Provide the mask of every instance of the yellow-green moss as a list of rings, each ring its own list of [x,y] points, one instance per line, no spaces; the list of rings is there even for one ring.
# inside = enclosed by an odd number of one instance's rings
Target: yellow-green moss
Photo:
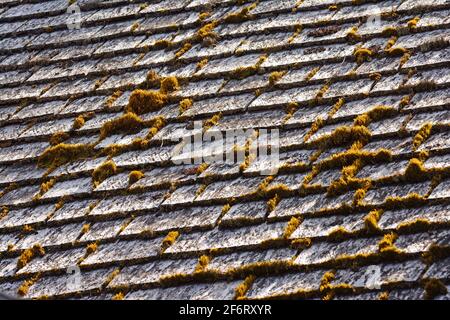
[[[176,57],[179,58],[182,56],[188,51],[192,48],[192,44],[190,43],[185,43],[175,54]]]
[[[432,128],[433,127],[432,123],[426,123],[421,127],[414,137],[413,142],[413,151],[415,151],[422,145],[424,141],[428,139],[431,134]]]
[[[63,142],[69,138],[70,137],[69,133],[65,132],[55,132],[50,138],[49,142],[51,146],[54,146],[59,144]]]
[[[238,23],[249,19],[253,17],[250,13],[251,9],[252,10],[257,6],[258,2],[257,0],[256,2],[244,8],[238,12],[231,13],[227,15],[226,16],[223,20],[223,22],[228,23]]]
[[[132,112],[127,112],[118,118],[105,122],[102,126],[100,130],[100,139],[104,139],[108,136],[119,133],[128,133],[126,134],[136,133],[143,129],[144,124],[141,118]]]
[[[162,79],[160,88],[160,92],[163,94],[166,94],[174,92],[178,90],[179,90],[180,87],[179,82],[177,78],[173,76],[169,76],[171,77],[166,77]]]
[[[353,54],[358,64],[361,64],[366,61],[370,61],[369,60],[373,55],[374,54],[372,50],[365,48],[358,48]]]
[[[35,244],[32,248],[27,249],[23,251],[17,261],[17,270],[21,269],[25,266],[36,256],[42,256],[46,253],[45,252],[44,248],[39,244]]]
[[[36,275],[31,278],[32,279],[24,280],[23,282],[18,289],[17,292],[19,296],[25,296],[28,292],[30,287],[40,278],[40,274],[36,274]]]
[[[380,254],[381,253],[392,252],[398,252],[398,250],[395,246],[394,243],[398,237],[398,235],[397,234],[392,232],[392,233],[385,234],[381,240],[378,245]]]
[[[269,213],[273,211],[278,204],[280,200],[280,197],[277,195],[274,196],[274,197],[267,201],[267,209]]]
[[[248,291],[251,287],[253,283],[256,278],[254,275],[250,275],[246,277],[242,283],[237,286],[235,290],[235,294],[234,299],[239,300],[243,299]]]
[[[193,103],[192,99],[187,98],[182,100],[181,100],[179,104],[179,113],[180,115],[184,113],[184,112],[192,107]]]
[[[91,145],[79,144],[67,144],[61,143],[57,145],[47,148],[39,158],[38,163],[39,167],[46,168],[55,168],[67,163],[78,160],[83,159],[90,157],[93,153],[93,148]]]
[[[325,125],[325,121],[320,117],[319,117],[315,119],[315,120],[312,124],[309,130],[305,136],[304,139],[305,142],[312,136],[320,129]]]
[[[422,161],[416,158],[412,158],[409,162],[406,169],[404,174],[405,180],[410,182],[423,180],[426,176],[426,171],[423,165]]]
[[[112,300],[116,300],[115,301],[119,300],[123,300],[124,298],[124,294],[123,292],[119,292],[115,294],[112,298]]]
[[[408,28],[412,29],[416,28],[417,24],[420,20],[420,17],[417,16],[413,18],[414,19],[409,20],[407,24]]]
[[[134,170],[129,173],[129,182],[128,180],[129,185],[131,185],[135,183],[141,179],[145,176],[143,172],[138,170]]]
[[[364,217],[364,222],[366,230],[370,232],[378,232],[380,229],[378,225],[378,221],[379,221],[384,211],[381,209],[375,209],[371,211]]]
[[[161,250],[163,252],[169,247],[173,244],[175,243],[180,234],[178,231],[170,231],[164,239],[162,243]]]
[[[168,101],[167,95],[158,91],[137,89],[132,92],[130,97],[129,102],[126,108],[126,112],[132,112],[138,115],[144,114],[149,112],[158,111],[163,108]]]
[[[309,238],[298,238],[300,239],[296,239],[292,240],[291,245],[291,247],[296,249],[303,250],[308,248],[311,247],[312,243],[312,240]]]
[[[273,86],[274,85],[286,74],[286,71],[273,71],[269,76],[269,85]]]
[[[93,171],[92,176],[94,186],[97,186],[109,177],[117,173],[117,167],[113,160],[108,160],[99,166]]]
[[[284,239],[288,239],[292,234],[299,226],[301,224],[301,220],[300,218],[292,217],[288,223],[284,231],[283,236]]]
[[[202,272],[206,271],[206,269],[211,259],[211,256],[207,255],[203,255],[199,257],[198,263],[195,269],[195,272]]]

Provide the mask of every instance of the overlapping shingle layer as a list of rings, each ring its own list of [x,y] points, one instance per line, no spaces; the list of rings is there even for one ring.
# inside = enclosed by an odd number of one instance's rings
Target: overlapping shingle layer
[[[117,299],[213,299],[250,298],[399,299],[448,298],[450,227],[450,143],[449,0],[354,1],[350,0],[246,0],[78,1],[82,19],[81,28],[68,30],[68,0],[0,0],[0,292],[32,298]],[[280,163],[276,175],[259,175],[269,165],[264,159],[247,157],[242,163],[201,165],[195,164],[176,165],[172,162],[193,155],[173,154],[182,138],[196,133],[192,124],[197,120],[207,124],[198,131],[224,132],[236,129],[254,129],[248,140],[226,145],[225,153],[249,146],[262,129],[280,129]],[[181,86],[162,95],[162,105],[138,112],[127,104],[134,89],[157,91],[162,80],[175,81]]]

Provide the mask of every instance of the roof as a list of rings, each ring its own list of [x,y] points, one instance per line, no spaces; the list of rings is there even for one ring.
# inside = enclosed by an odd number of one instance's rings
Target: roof
[[[285,298],[332,299],[448,299],[450,227],[450,132],[449,83],[450,0],[357,1],[347,0],[238,0],[88,1],[0,0],[0,292],[25,298],[94,299],[238,299]],[[204,161],[205,156],[242,155],[236,161]],[[238,140],[220,140],[228,133],[245,132]],[[280,160],[274,163],[268,153],[254,154],[256,144]],[[199,136],[201,144],[188,149]]]

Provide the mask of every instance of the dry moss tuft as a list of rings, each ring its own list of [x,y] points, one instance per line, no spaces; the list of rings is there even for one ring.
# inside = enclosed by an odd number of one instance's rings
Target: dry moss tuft
[[[45,251],[43,247],[39,244],[35,244],[33,247],[28,249],[24,250],[18,259],[17,264],[17,269],[19,270],[23,268],[25,266],[36,256],[41,256],[45,255]]]
[[[55,132],[50,138],[49,142],[51,146],[54,146],[59,144],[63,142],[69,138],[70,136],[68,133],[64,132]]]
[[[419,181],[423,180],[426,176],[426,171],[423,165],[422,161],[416,158],[412,159],[411,158],[406,169],[404,175],[405,180],[412,182],[413,181]]]
[[[91,145],[77,144],[67,144],[61,143],[57,145],[47,148],[39,158],[38,161],[38,166],[42,168],[55,168],[72,161],[89,158],[93,153],[93,148]]]
[[[412,29],[416,28],[418,22],[420,21],[420,17],[416,16],[416,17],[410,20],[409,20],[407,24],[408,28]]]
[[[108,160],[95,169],[92,174],[92,177],[94,185],[97,186],[109,177],[113,176],[117,171],[117,167],[113,160]]]
[[[40,187],[40,193],[39,191],[38,197],[39,197],[43,195],[47,192],[55,185],[56,181],[55,179],[51,179],[46,182],[43,182]]]
[[[124,294],[121,292],[119,292],[115,294],[112,298],[112,300],[116,300],[115,301],[119,300],[123,300],[124,298]]]
[[[143,129],[144,124],[141,118],[132,112],[128,112],[118,118],[105,122],[102,126],[100,130],[100,139],[103,139],[111,135],[119,133],[128,133],[126,134],[136,133]]]
[[[315,119],[315,120],[312,124],[309,131],[307,133],[304,138],[304,142],[306,142],[311,137],[320,129],[325,125],[325,121],[320,117],[319,117]]]
[[[386,292],[381,292],[378,297],[379,300],[389,300],[389,292],[385,291]]]
[[[163,108],[168,101],[168,96],[164,93],[158,91],[137,89],[133,91],[130,97],[129,102],[126,108],[126,112],[132,112],[138,115],[144,114],[149,112],[158,111]]]
[[[311,247],[312,243],[312,240],[309,238],[299,238],[301,239],[296,239],[291,242],[291,247],[296,249],[303,250],[308,248]]]
[[[243,282],[237,286],[235,290],[235,294],[234,298],[237,300],[245,299],[244,298],[245,296],[248,291],[251,287],[253,283],[256,278],[254,275],[248,275]]]
[[[301,223],[301,219],[294,217],[292,217],[290,221],[288,223],[284,231],[283,236],[284,239],[288,239],[292,234],[298,227]]]
[[[129,185],[131,185],[135,183],[141,179],[145,176],[143,172],[138,170],[134,170],[129,173],[129,182],[128,180]]]
[[[413,140],[413,151],[415,151],[422,145],[424,141],[428,139],[431,134],[432,128],[433,127],[432,123],[427,123],[423,125],[416,134]]]

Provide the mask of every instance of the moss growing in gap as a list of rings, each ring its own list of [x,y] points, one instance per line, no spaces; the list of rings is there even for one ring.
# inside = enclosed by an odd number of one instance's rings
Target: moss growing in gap
[[[280,81],[282,77],[286,74],[286,71],[272,71],[274,72],[270,73],[268,80],[269,80],[269,85],[271,86],[275,85],[278,81]]]
[[[191,108],[193,104],[193,100],[188,98],[184,98],[186,99],[181,100],[179,104],[179,115],[181,115],[187,110]]]
[[[17,270],[19,270],[26,266],[33,258],[37,256],[41,256],[45,255],[45,251],[43,247],[39,244],[35,244],[32,248],[27,249],[23,251],[17,261]]]
[[[132,185],[141,179],[145,176],[143,172],[138,170],[134,170],[129,173],[128,185],[129,183],[130,187]]]
[[[92,178],[93,180],[94,186],[97,186],[103,182],[103,181],[117,173],[117,167],[113,160],[108,160],[95,169],[92,174]]]
[[[188,43],[184,43],[184,44],[175,54],[176,58],[180,58],[182,56],[188,51],[192,48],[192,44],[187,42]]]
[[[28,292],[30,287],[37,282],[37,281],[40,277],[40,274],[38,273],[30,279],[24,281],[20,286],[17,291],[17,294],[20,296],[25,296]]]
[[[136,133],[143,129],[144,123],[141,118],[132,112],[127,112],[118,118],[105,122],[102,126],[100,130],[100,139],[103,139],[111,135],[119,133],[128,133],[126,134]]]
[[[198,263],[195,269],[196,274],[197,273],[201,272],[205,272],[208,265],[211,260],[211,256],[207,255],[203,255],[199,257]]]
[[[177,231],[170,231],[164,239],[161,246],[161,252],[163,252],[172,245],[173,245],[179,236],[181,234]]]
[[[251,287],[256,278],[254,275],[250,275],[246,277],[242,283],[237,286],[235,290],[235,294],[234,299],[239,300],[240,300],[244,299],[246,294]]]
[[[38,161],[38,166],[42,168],[48,168],[53,169],[69,162],[89,158],[93,153],[93,148],[91,145],[79,144],[69,144],[59,143],[61,144],[47,148],[39,158]]]
[[[381,253],[398,253],[398,249],[396,248],[394,244],[398,237],[397,233],[392,232],[391,233],[385,234],[381,240],[378,245],[380,254]]]
[[[283,236],[284,239],[288,239],[292,234],[299,226],[301,224],[301,220],[300,218],[292,217],[288,223],[284,231]]]
[[[414,137],[413,142],[413,151],[416,151],[423,143],[423,142],[427,140],[431,134],[433,125],[431,124],[433,123],[425,123],[419,130]]]
[[[382,209],[375,209],[370,211],[364,219],[364,222],[366,230],[370,232],[379,232],[380,230],[379,225],[378,227],[378,222],[384,212]]]

